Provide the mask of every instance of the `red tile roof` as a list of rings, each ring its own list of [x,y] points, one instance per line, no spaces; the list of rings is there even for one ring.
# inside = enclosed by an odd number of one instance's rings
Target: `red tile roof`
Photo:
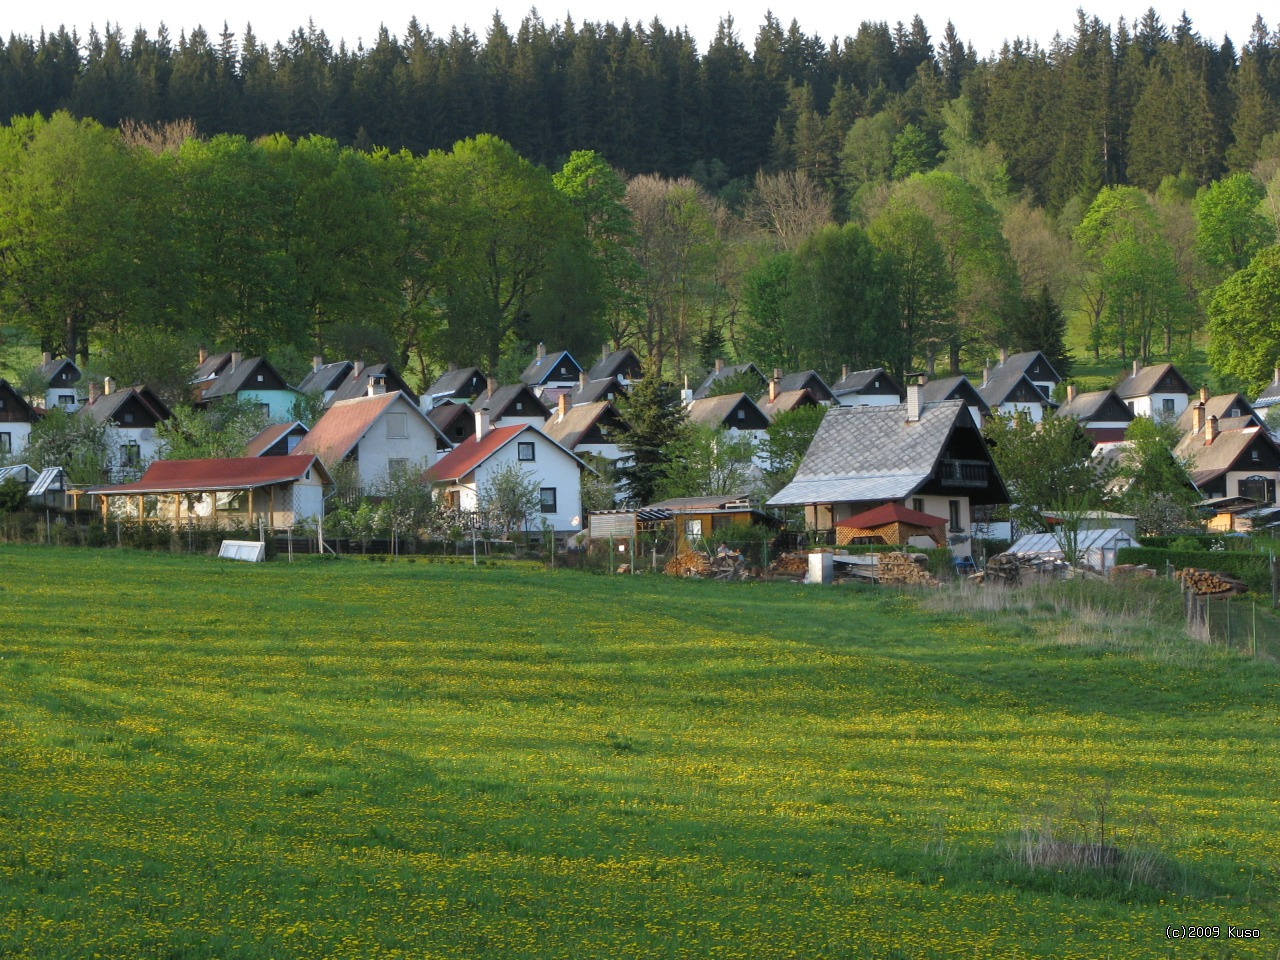
[[[907,508],[898,503],[888,503],[837,522],[835,526],[843,528],[853,528],[868,529],[892,523],[903,523],[925,528],[931,528],[948,523],[947,519],[930,515]]]
[[[325,463],[331,465],[341,460],[351,451],[374,422],[401,395],[398,391],[384,394],[355,398],[334,403],[316,423],[308,435],[301,440],[294,450],[295,454],[313,454],[320,457]]]
[[[530,424],[518,424],[509,426],[493,427],[482,439],[468,438],[444,456],[429,470],[424,473],[422,477],[441,482],[457,481],[465,477],[522,431],[534,429]]]
[[[159,461],[153,462],[137,482],[91,488],[86,492],[109,495],[242,490],[299,480],[312,468],[320,469],[323,480],[328,480],[328,473],[313,455],[293,455],[280,457],[252,457]]]

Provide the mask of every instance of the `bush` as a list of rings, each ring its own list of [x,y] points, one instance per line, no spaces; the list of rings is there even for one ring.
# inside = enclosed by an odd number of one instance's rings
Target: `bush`
[[[1270,590],[1269,558],[1264,555],[1237,551],[1179,550],[1144,547],[1119,548],[1117,555],[1117,564],[1144,564],[1162,572],[1169,563],[1175,570],[1187,567],[1195,567],[1223,572],[1244,581],[1251,590],[1265,593]]]

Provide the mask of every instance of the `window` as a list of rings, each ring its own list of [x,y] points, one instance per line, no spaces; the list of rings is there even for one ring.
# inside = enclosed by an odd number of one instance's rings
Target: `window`
[[[288,453],[292,453],[302,438],[293,434],[286,437],[286,448]]]
[[[256,381],[260,383],[264,381],[264,376],[260,373],[256,375]]]
[[[924,500],[921,498],[913,498],[912,503],[912,509],[917,512],[924,513]]]
[[[123,423],[130,424],[134,422],[134,414],[126,411],[123,415]]]
[[[1230,411],[1230,416],[1234,418],[1241,415],[1238,407],[1233,407]]]
[[[518,411],[522,411],[523,407],[522,401],[516,401],[515,408]]]
[[[1244,480],[1241,480],[1238,485],[1238,495],[1259,503],[1272,503],[1275,498],[1275,481],[1259,476],[1252,476]]]
[[[745,411],[742,409],[738,409],[736,412],[738,420],[745,420]]]
[[[880,386],[880,381],[876,380],[875,382],[874,380],[874,387],[878,389]]]
[[[949,528],[951,532],[960,532],[964,529],[961,524],[961,502],[958,500],[949,500],[950,525]]]
[[[5,407],[5,403],[4,399],[0,396],[0,410],[3,410]]]
[[[703,521],[700,519],[690,519],[685,521],[685,540],[689,543],[695,543],[703,538]]]
[[[403,413],[389,413],[386,418],[386,435],[388,439],[407,439],[407,414]]]
[[[1166,398],[1162,400],[1162,410],[1165,415],[1173,415],[1175,411],[1175,401],[1171,398]]]
[[[131,442],[120,445],[120,454],[122,466],[129,467],[136,467],[141,465],[141,453],[139,444],[136,442]]]
[[[557,499],[556,488],[540,488],[540,500],[541,512],[545,514],[557,512]]]
[[[73,394],[60,394],[58,397],[58,403],[62,406],[69,406],[74,404],[75,398]]]
[[[1259,449],[1255,448],[1251,450],[1251,460],[1256,462],[1260,460],[1260,454]]]
[[[247,504],[247,491],[236,491],[234,492],[223,492],[215,494],[215,506],[217,511],[224,512],[244,512]]]
[[[535,461],[535,442],[518,442],[518,461],[529,462]]]
[[[389,476],[393,476],[402,475],[407,472],[409,463],[408,459],[394,458],[388,460],[388,472]]]
[[[12,434],[8,432],[0,432],[0,454],[7,454],[12,453]]]
[[[261,412],[269,417],[271,415],[270,404],[265,402],[263,403],[259,403],[258,407]]]
[[[1131,412],[1136,412],[1135,407],[1135,401],[1130,400],[1125,402]]]

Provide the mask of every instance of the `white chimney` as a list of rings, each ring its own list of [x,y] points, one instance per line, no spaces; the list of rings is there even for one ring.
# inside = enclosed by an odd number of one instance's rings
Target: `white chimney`
[[[990,363],[988,359],[984,364],[983,372],[982,385],[986,386],[989,381],[991,370]]]
[[[693,392],[689,387],[687,374],[684,378],[684,387],[680,392],[681,404],[687,407],[693,402]]]
[[[999,350],[999,364],[1002,365],[1007,361],[1008,357],[1008,349],[1005,347],[1001,347]]]
[[[1141,370],[1142,366],[1140,360],[1136,359],[1132,361],[1132,376],[1137,377]]]
[[[716,358],[715,363],[715,372],[718,374],[722,372],[724,368],[724,362],[722,358]]]
[[[385,376],[381,374],[373,374],[368,377],[368,381],[367,392],[368,396],[378,396],[387,394]]]
[[[52,353],[48,351],[44,351],[42,354],[42,365],[47,366],[51,363],[53,358]]]
[[[312,364],[313,372],[319,371],[323,365],[323,356],[317,355],[312,357]]]
[[[483,408],[475,410],[475,438],[477,442],[482,441],[489,431],[491,426],[489,412],[487,408]]]
[[[230,357],[230,372],[234,372],[242,360],[242,354],[238,351],[232,351]]]
[[[920,420],[923,402],[923,387],[927,378],[921,373],[916,383],[908,385],[906,390],[907,422],[916,422]]]
[[[364,362],[361,360],[357,360],[354,362],[353,377],[358,379],[363,373],[365,366]]]
[[[103,381],[103,395],[109,395],[114,391],[115,385],[114,379],[110,377],[106,377]]]
[[[1273,384],[1280,385],[1280,366],[1274,367],[1273,380]]]

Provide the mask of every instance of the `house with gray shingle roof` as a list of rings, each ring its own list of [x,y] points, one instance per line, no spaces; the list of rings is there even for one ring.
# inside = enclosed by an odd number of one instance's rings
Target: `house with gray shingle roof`
[[[1063,379],[1042,352],[1035,350],[1017,353],[1010,355],[1002,349],[1000,360],[992,371],[992,375],[1002,372],[1007,373],[1021,373],[1036,386],[1046,400],[1050,400],[1057,384]]]
[[[439,377],[428,387],[423,396],[429,398],[433,407],[447,401],[467,401],[477,396],[485,390],[487,385],[487,376],[477,367],[472,366],[459,369],[452,367]]]
[[[829,405],[835,404],[837,400],[833,391],[818,373],[813,370],[800,371],[781,376],[779,370],[775,370],[773,379],[778,381],[777,386],[777,393],[789,393],[798,391],[807,390],[811,397],[818,402]]]
[[[701,384],[693,393],[693,399],[698,400],[708,398],[718,382],[741,375],[754,382],[758,381],[758,390],[762,391],[767,388],[768,379],[752,362],[736,365],[725,365],[722,359],[716,359],[714,367]]]
[[[617,443],[627,424],[610,402],[604,401],[569,406],[566,397],[543,427],[543,432],[566,449],[580,457],[591,455],[616,463],[624,459],[624,455]]]
[[[1238,392],[1209,397],[1207,388],[1201,387],[1199,401],[1188,405],[1178,418],[1177,425],[1179,432],[1184,434],[1201,429],[1209,417],[1218,417],[1220,430],[1228,430],[1249,425],[1264,426],[1263,417],[1256,412],[1251,404]]]
[[[1117,394],[1136,415],[1174,420],[1186,409],[1193,388],[1170,362],[1144,368],[1140,361],[1134,360],[1132,373],[1118,384],[1115,389]]]
[[[1112,389],[1077,393],[1073,385],[1068,385],[1067,399],[1055,412],[1054,416],[1074,418],[1095,444],[1121,441],[1134,415]]]
[[[523,383],[501,386],[491,383],[488,389],[473,402],[473,409],[477,412],[484,412],[492,424],[503,426],[523,422],[540,428],[551,415],[550,409],[531,386]]]
[[[1001,365],[989,371],[984,370],[984,382],[976,389],[991,412],[1007,416],[1019,413],[1025,414],[1034,422],[1040,422],[1052,408],[1052,404],[1041,388],[1016,366]]]
[[[326,406],[340,401],[359,398],[368,395],[371,389],[384,388],[386,392],[401,392],[414,404],[419,404],[418,394],[411,389],[391,364],[384,363],[366,364],[361,361],[355,361],[349,374],[334,390]]]
[[[112,473],[118,477],[131,477],[160,455],[161,445],[155,429],[159,423],[170,419],[172,414],[161,398],[147,386],[141,385],[118,389],[108,377],[100,390],[96,382],[90,384],[89,398],[77,412],[77,416],[87,416],[111,429],[110,442],[113,464]]]
[[[566,351],[560,351],[548,354],[543,343],[539,343],[533,360],[521,374],[520,381],[540,391],[550,388],[558,388],[571,389],[577,382],[583,367]]]
[[[948,534],[958,557],[971,553],[972,506],[1009,503],[1009,497],[978,427],[961,399],[932,404],[923,403],[921,387],[910,387],[906,404],[875,406],[837,407],[828,411],[792,482],[768,500],[770,506],[803,506],[806,526],[821,531],[834,530],[835,523],[885,503],[899,503],[911,510],[949,518]]]
[[[256,403],[262,407],[271,419],[281,419],[291,414],[294,406],[301,394],[285,382],[283,378],[264,357],[241,358],[240,353],[231,353],[230,361],[215,375],[197,383],[199,404],[205,405],[229,398]]]
[[[36,418],[35,409],[5,380],[0,377],[0,461],[20,454],[26,446],[32,425]]]
[[[334,393],[350,375],[354,367],[353,363],[345,360],[324,364],[321,357],[314,357],[312,369],[298,385],[299,392],[310,395],[319,395],[326,406],[330,402]]]
[[[571,406],[604,401],[612,403],[629,395],[629,389],[615,377],[600,379],[590,379],[585,371],[581,376],[578,385],[566,395]]]
[[[923,402],[929,404],[940,403],[947,400],[961,400],[968,407],[971,417],[980,427],[991,411],[986,402],[968,378],[962,375],[958,375],[937,380],[928,380],[923,386]]]
[[[81,403],[80,398],[75,386],[82,378],[82,373],[76,364],[68,357],[54,358],[50,352],[44,352],[39,370],[47,385],[45,400],[45,409],[60,407],[70,412],[75,411]]]
[[[643,364],[638,355],[629,347],[607,353],[607,346],[602,348],[601,360],[591,366],[588,376],[589,380],[615,379],[627,386],[643,377]]]
[[[1206,498],[1243,497],[1265,505],[1276,504],[1277,483],[1280,479],[1280,448],[1267,429],[1249,425],[1241,429],[1221,430],[1217,418],[1209,416],[1200,430],[1186,434],[1175,449],[1174,456],[1188,463],[1191,479]]]
[[[882,367],[878,367],[851,372],[846,364],[842,369],[842,376],[831,388],[838,402],[843,406],[884,405],[902,403],[904,391],[895,379]]]
[[[1259,394],[1252,403],[1255,409],[1263,411],[1264,416],[1267,408],[1280,402],[1280,366],[1274,368],[1273,379]]]

